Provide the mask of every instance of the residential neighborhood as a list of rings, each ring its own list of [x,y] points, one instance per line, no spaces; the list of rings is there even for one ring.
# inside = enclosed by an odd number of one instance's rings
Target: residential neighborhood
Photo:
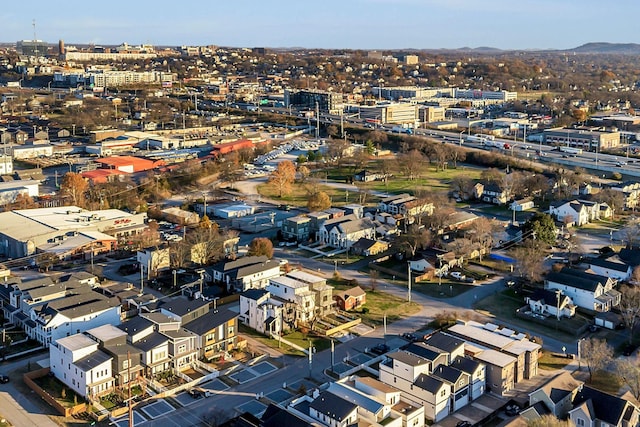
[[[210,20],[210,5],[196,5],[185,39],[170,43],[121,41],[115,44],[96,38],[52,42],[34,38],[28,41],[18,30],[0,48],[0,427],[59,426],[410,427],[640,426],[640,219],[637,213],[640,190],[640,76],[635,67],[640,51],[633,43],[589,43],[566,50],[475,48],[378,50],[353,42],[365,39],[384,47],[413,25],[401,5],[387,3],[355,12],[351,4],[341,5],[356,29],[362,15],[383,28],[384,40],[369,28],[329,49],[328,36],[351,27],[320,7],[327,31],[317,31],[317,15],[292,11],[310,10],[308,4],[255,5],[253,13],[243,17],[223,4]],[[188,39],[203,18],[218,31],[222,19],[244,23],[236,32],[261,31],[259,42],[284,33],[277,47],[232,47]],[[318,47],[287,47],[294,36],[304,40],[301,22],[316,32]],[[480,3],[477,22],[492,24],[502,15]],[[140,12],[137,27],[146,28],[156,11]],[[262,25],[272,8],[281,12],[268,29]],[[575,10],[576,21],[593,25],[582,13],[595,5]],[[112,14],[115,4],[95,16],[96,24]],[[633,17],[633,7],[621,14],[613,4],[607,12]],[[535,13],[513,6],[526,22]],[[476,32],[472,45],[477,46],[486,34]],[[451,18],[427,16],[433,25]],[[461,23],[470,13],[455,11]],[[161,26],[172,37],[173,24]],[[135,33],[122,24],[127,39]]]

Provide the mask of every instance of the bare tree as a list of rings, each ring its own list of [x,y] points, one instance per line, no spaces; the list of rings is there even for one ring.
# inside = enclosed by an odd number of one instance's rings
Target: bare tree
[[[629,388],[630,391],[637,400],[640,399],[640,368],[637,361],[630,359],[621,359],[616,361],[616,373]]]
[[[421,171],[425,161],[425,157],[420,151],[416,150],[412,150],[407,153],[398,155],[397,160],[399,168],[406,175],[408,180],[414,180],[419,177],[420,171]]]
[[[621,293],[621,299],[618,307],[623,321],[628,331],[628,341],[631,345],[634,329],[640,319],[640,288],[628,286],[625,286],[620,289]]]
[[[592,381],[594,373],[606,367],[613,359],[613,350],[606,342],[606,341],[591,337],[580,342],[581,348],[581,358],[586,364],[589,374],[589,381]]]
[[[493,241],[493,237],[494,225],[492,221],[486,217],[480,217],[472,223],[470,227],[470,231],[472,231],[472,241],[478,243],[480,246],[479,256],[481,262],[482,260],[482,256],[485,251],[491,248]]]
[[[516,260],[516,270],[520,276],[534,282],[538,282],[541,278],[543,271],[544,259],[545,255],[542,245],[536,240],[527,240],[524,244],[516,248],[512,253],[513,258]]]
[[[632,272],[631,279],[632,283],[636,285],[640,284],[640,265],[634,268]]]
[[[394,243],[395,243],[397,249],[403,251],[408,254],[413,258],[419,249],[430,246],[433,242],[434,237],[432,232],[424,228],[421,228],[414,224],[410,226],[407,232],[397,237]]]
[[[471,197],[476,182],[472,179],[464,176],[458,175],[452,179],[451,184],[451,189],[455,192],[457,192],[459,198],[463,200],[467,200]]]
[[[369,286],[371,291],[375,293],[378,284],[379,278],[379,272],[376,270],[371,270],[369,273]]]

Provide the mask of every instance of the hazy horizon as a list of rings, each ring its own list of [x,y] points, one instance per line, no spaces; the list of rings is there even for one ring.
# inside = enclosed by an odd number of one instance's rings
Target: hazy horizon
[[[68,44],[118,45],[122,43],[172,46],[187,45],[213,45],[233,47],[246,47],[386,50],[421,49],[429,50],[489,47],[504,50],[558,50],[571,49],[590,42],[635,43],[632,33],[635,18],[640,10],[640,2],[617,0],[614,5],[594,0],[522,0],[515,2],[504,0],[486,0],[482,2],[463,0],[327,0],[319,4],[305,1],[280,0],[262,1],[239,0],[229,3],[196,1],[183,8],[169,7],[114,0],[104,5],[96,4],[95,10],[88,8],[86,2],[69,0],[61,7],[42,0],[32,0],[31,12],[24,12],[24,5],[14,2],[7,3],[0,12],[3,27],[0,31],[0,39],[6,43],[35,38],[32,20],[36,22],[35,37],[53,44],[62,38]]]

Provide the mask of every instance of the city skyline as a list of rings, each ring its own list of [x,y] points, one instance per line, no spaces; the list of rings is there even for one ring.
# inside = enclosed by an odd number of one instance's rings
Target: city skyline
[[[69,44],[94,44],[116,45],[121,43],[163,45],[214,45],[236,47],[293,47],[343,49],[447,49],[489,47],[507,50],[548,49],[569,49],[591,42],[635,43],[632,30],[640,5],[630,0],[619,0],[614,6],[595,0],[574,1],[522,0],[516,4],[503,0],[487,0],[480,2],[460,0],[326,0],[319,5],[312,2],[281,0],[256,2],[245,0],[222,4],[200,1],[183,8],[160,8],[152,4],[114,0],[105,7],[87,8],[86,4],[77,0],[66,2],[64,8],[54,7],[42,0],[35,0],[27,12],[20,3],[10,2],[0,12],[3,28],[0,32],[0,41],[5,42],[36,38],[51,43],[63,38]],[[33,20],[37,23],[34,33]]]

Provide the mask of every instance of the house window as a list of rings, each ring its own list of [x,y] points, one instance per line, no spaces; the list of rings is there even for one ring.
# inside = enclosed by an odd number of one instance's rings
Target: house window
[[[440,396],[443,397],[446,395],[446,390],[443,389],[440,393]]]
[[[128,369],[130,364],[130,360],[128,359],[127,359],[123,361],[123,369]]]
[[[186,346],[187,345],[183,344],[179,346],[178,347],[178,353],[182,353],[186,351]]]
[[[577,418],[576,421],[576,425],[580,427],[584,427],[585,423],[585,420],[581,418]]]
[[[234,327],[235,326],[231,325],[228,327],[228,331],[227,334],[229,335],[233,335],[234,333]]]

